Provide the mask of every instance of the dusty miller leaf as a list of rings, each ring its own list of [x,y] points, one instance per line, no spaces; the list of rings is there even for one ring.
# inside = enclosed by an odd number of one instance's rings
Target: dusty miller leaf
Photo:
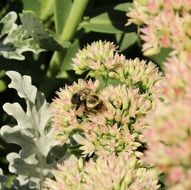
[[[33,103],[35,103],[35,100],[37,92],[37,88],[35,86],[31,85],[28,86],[28,84],[31,84],[31,77],[27,76],[26,75],[22,77],[19,73],[13,71],[9,71],[6,73],[11,79],[12,77],[12,80],[10,84],[8,86],[9,88],[13,88],[17,90],[18,95],[22,98],[28,99],[29,100]]]
[[[48,110],[48,105],[43,94],[37,91],[36,87],[31,84],[31,78],[28,76],[22,76],[18,73],[14,71],[8,71],[6,74],[11,78],[11,82],[9,87],[16,89],[20,97],[25,99],[27,107],[26,106],[26,111],[17,103],[5,103],[3,108],[7,113],[15,118],[17,122],[17,125],[13,127],[6,125],[1,128],[0,132],[4,140],[5,140],[9,143],[13,143],[19,145],[21,148],[20,152],[18,153],[13,152],[7,155],[7,159],[9,162],[9,171],[17,175],[14,185],[16,189],[38,189],[42,189],[43,182],[44,178],[51,175],[51,170],[55,163],[47,163],[46,160],[49,152],[56,144],[52,134],[52,130],[46,128],[50,117],[50,114]]]
[[[35,41],[29,34],[25,28],[24,29],[23,25],[19,25],[19,26],[15,23],[17,19],[17,14],[14,12],[9,12],[8,14],[3,17],[0,21],[0,29],[1,27],[0,36],[0,55],[4,56],[5,58],[12,59],[24,60],[26,58],[21,54],[27,51],[31,51],[34,53],[39,53],[44,50],[35,42]]]

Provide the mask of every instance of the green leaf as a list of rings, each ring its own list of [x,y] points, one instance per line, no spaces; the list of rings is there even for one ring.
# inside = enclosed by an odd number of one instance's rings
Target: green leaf
[[[23,11],[21,15],[20,13],[20,17],[21,21],[25,28],[36,41],[40,46],[48,50],[56,51],[60,51],[63,49],[62,45],[58,42],[52,34],[48,33],[48,32],[44,27],[41,21],[40,21],[35,13],[31,11]]]
[[[6,85],[4,81],[2,80],[0,80],[0,92],[2,92],[6,90]]]
[[[30,37],[28,33],[21,24],[19,27],[16,23],[15,23],[17,19],[17,14],[14,12],[10,12],[1,19],[0,24],[2,27],[1,33],[0,36],[0,55],[4,56],[6,58],[13,59],[24,60],[25,58],[22,54],[22,53],[27,51],[31,51],[34,53],[39,53],[42,51],[43,51],[40,47],[34,40],[34,39]]]
[[[5,80],[0,79],[0,92],[2,92],[6,90],[7,86],[5,82],[3,81]],[[0,70],[0,78],[3,78],[5,75],[5,71],[4,70]]]
[[[122,51],[126,50],[126,49],[138,41],[138,39],[139,39],[137,34],[135,32],[131,32],[131,33],[120,34],[116,34],[117,36],[116,35],[117,40],[120,45],[119,46],[119,50]]]
[[[61,71],[72,70],[73,66],[72,68],[72,58],[75,57],[76,52],[77,52],[80,47],[79,40],[75,40],[71,46],[67,51],[65,55],[61,65],[60,68]]]
[[[71,9],[73,2],[72,4],[72,0],[55,0],[54,7],[55,5],[54,9],[54,13],[55,25],[57,34],[61,34],[63,30],[67,19]]]
[[[6,187],[7,176],[4,175],[2,170],[0,167],[0,189],[3,189],[4,190]]]
[[[9,176],[5,176],[3,173],[2,169],[0,167],[0,189],[3,190],[11,190],[9,189],[13,190],[17,190],[16,189],[12,187],[12,183],[15,177],[10,175]]]
[[[23,4],[23,9],[26,10],[30,10],[36,13],[40,18],[40,19],[45,20],[50,16],[53,14],[54,0],[21,0]]]
[[[173,49],[167,48],[162,48],[159,54],[149,57],[150,59],[156,63],[157,63],[162,69],[164,65],[164,61],[168,58],[169,54],[172,50]]]
[[[30,10],[34,11],[37,15],[40,15],[40,1],[38,0],[21,0],[23,5],[23,9],[26,10]]]
[[[119,4],[114,7],[114,10],[117,10],[125,12],[125,13],[128,12],[129,9],[133,7],[133,3],[130,3],[126,2],[128,3],[123,3]]]
[[[112,6],[107,6],[102,8],[101,8],[94,11],[93,14],[93,15],[95,15],[88,20],[84,21],[79,25],[83,28],[88,31],[100,32],[105,33],[122,33],[126,31],[128,31],[128,29],[125,25],[127,19],[125,13],[122,11],[118,10],[114,10],[114,7]]]

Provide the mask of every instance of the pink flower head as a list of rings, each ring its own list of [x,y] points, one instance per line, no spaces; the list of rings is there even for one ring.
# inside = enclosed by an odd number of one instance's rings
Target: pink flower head
[[[151,164],[157,168],[167,176],[165,183],[169,189],[178,187],[181,185],[182,189],[188,190],[191,188],[191,184],[187,182],[190,180],[191,176],[190,172],[191,168],[191,137],[190,133],[191,129],[191,116],[190,118],[191,110],[191,100],[180,100],[177,102],[173,102],[170,104],[159,104],[155,112],[150,115],[149,119],[151,128],[146,128],[144,135],[148,145],[148,150],[146,150],[145,155],[143,159],[147,164]]]
[[[133,8],[131,8],[127,14],[129,18],[128,23],[134,23],[141,26],[140,32],[142,32],[141,37],[143,40],[143,51],[146,56],[149,56],[157,54],[160,52],[161,48],[171,48],[178,54],[183,51],[187,51],[190,52],[191,50],[190,46],[191,42],[190,37],[190,15],[189,11],[191,10],[191,5],[190,0],[149,0],[144,3],[140,3],[142,1],[134,0],[133,4]],[[140,20],[140,12],[143,18]]]
[[[191,98],[191,69],[190,59],[189,55],[185,54],[183,54],[178,57],[179,56],[173,56],[167,60],[166,65],[166,74],[162,89],[165,96],[170,100],[175,100],[185,98]]]

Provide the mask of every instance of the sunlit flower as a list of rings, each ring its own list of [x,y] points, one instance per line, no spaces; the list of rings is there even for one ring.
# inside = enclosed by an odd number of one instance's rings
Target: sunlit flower
[[[128,189],[132,190],[143,189],[153,190],[159,188],[157,177],[158,174],[152,169],[146,169],[138,159],[143,155],[140,149],[145,149],[143,131],[149,126],[145,118],[153,109],[156,102],[160,99],[161,91],[160,85],[163,78],[155,65],[151,62],[147,63],[138,59],[128,60],[122,55],[118,53],[114,44],[109,42],[103,42],[99,41],[94,43],[79,51],[73,61],[74,70],[78,74],[87,73],[87,76],[91,76],[96,81],[88,80],[90,81],[80,80],[71,86],[67,86],[59,91],[51,106],[52,114],[52,125],[54,129],[55,135],[60,144],[67,144],[67,151],[72,154],[82,158],[87,161],[82,165],[81,161],[74,157],[67,159],[63,164],[58,166],[54,173],[56,182],[47,178],[45,184],[47,188],[54,190],[70,189],[97,190]],[[117,81],[115,85],[109,82],[110,79]],[[72,168],[69,173],[67,171],[71,166]],[[99,79],[103,84],[99,85]]]
[[[76,109],[76,105],[72,104],[71,99],[73,94],[81,91],[85,89],[87,89],[93,92],[96,92],[99,85],[99,81],[92,82],[91,80],[87,81],[83,80],[79,80],[78,83],[75,83],[71,86],[67,86],[59,91],[57,92],[57,96],[53,101],[51,105],[52,119],[53,127],[55,130],[56,135],[60,142],[64,144],[65,143],[69,143],[69,137],[73,130],[75,129],[79,129],[83,127],[83,123],[78,121],[78,114]],[[78,109],[79,113],[82,110]]]
[[[110,63],[110,67],[115,67],[117,66],[113,64],[117,63],[113,61],[114,53],[116,49],[116,47],[112,42],[108,42],[104,41],[105,42],[99,41],[96,42],[94,42],[90,45],[86,45],[88,46],[83,49],[78,51],[75,58],[73,58],[73,63],[74,61],[73,67],[77,74],[81,74],[85,71],[91,69],[96,71],[98,73],[96,74],[104,75],[104,73],[106,69],[105,64],[108,65],[108,63]]]
[[[89,71],[89,75],[99,79],[105,76],[105,80],[114,79],[118,81],[118,85],[113,85],[106,83],[104,87],[99,85],[99,81],[92,82],[91,80],[87,81],[80,80],[72,85],[64,88],[57,93],[58,97],[53,100],[52,107],[52,121],[56,137],[62,144],[66,143],[74,145],[79,145],[79,149],[83,155],[88,156],[96,155],[99,156],[106,156],[112,153],[128,152],[129,154],[133,154],[139,157],[142,153],[136,150],[142,145],[140,139],[142,131],[147,125],[144,119],[147,114],[154,109],[155,103],[160,97],[160,84],[162,77],[156,66],[152,62],[140,61],[138,58],[133,60],[127,60],[123,55],[119,55],[115,47],[111,42],[95,42],[80,51],[74,59],[74,68],[77,73],[80,69],[80,72]],[[71,101],[74,94],[78,94],[76,98],[77,103]],[[100,106],[95,110],[92,104],[93,102]],[[88,92],[82,97],[81,95],[84,90]],[[88,108],[90,104],[92,108]],[[94,97],[92,101],[92,96]]]
[[[158,181],[157,176],[157,172],[153,169],[145,169],[141,162],[134,157],[130,157],[125,154],[120,154],[118,157],[113,154],[105,158],[98,158],[95,162],[92,158],[89,161],[82,165],[81,161],[74,157],[70,158],[60,165],[58,167],[54,172],[55,177],[55,181],[50,179],[46,179],[45,184],[46,188],[52,190],[77,190],[75,189],[82,190],[110,190],[114,189],[135,190],[141,189],[154,190],[159,189]]]
[[[134,88],[139,88],[139,92],[145,94],[149,93],[147,94],[160,94],[160,83],[162,79],[162,74],[159,72],[157,67],[152,62],[146,63],[147,62],[143,60],[141,61],[137,58],[133,60],[130,60],[132,59],[126,61],[120,68],[116,69],[116,71],[120,77],[119,78],[120,81],[124,83],[128,86],[130,86]]]
[[[160,73],[157,68],[152,62],[146,63],[146,61],[141,61],[137,58],[133,60],[129,59],[128,61],[123,55],[119,55],[114,45],[108,42],[104,42],[98,41],[100,42],[95,42],[85,48],[79,52],[73,60],[74,64],[74,69],[76,73],[80,74],[88,70],[88,75],[97,78],[103,77],[105,80],[114,79],[118,81],[119,83],[123,83],[133,88],[139,88],[140,93],[154,94],[157,89],[157,95],[159,91],[159,84],[162,78]],[[85,67],[80,65],[86,65]]]
[[[83,165],[80,160],[77,160],[77,158],[73,156],[69,157],[71,158],[65,160],[63,164],[61,164],[57,165],[57,169],[56,169],[53,171],[54,175],[56,181],[53,180],[48,178],[45,180],[44,185],[47,189],[52,190],[82,190],[83,188],[83,184],[84,172],[82,171],[83,167]]]
[[[102,91],[101,94],[102,96],[108,111],[101,115],[107,119],[107,121],[112,122],[112,121],[120,123],[123,127],[127,127],[135,121],[141,119],[145,118],[144,117],[153,107],[152,103],[153,101],[144,96],[145,95],[140,94],[138,89],[133,89],[129,88],[125,85],[120,85],[116,86],[109,86]]]
[[[60,90],[57,97],[52,104],[52,113],[53,115],[52,120],[55,131],[56,138],[60,141],[61,144],[70,143],[74,140],[79,144],[83,155],[91,156],[93,154],[100,156],[106,156],[112,153],[116,153],[117,154],[124,151],[137,156],[139,156],[143,153],[136,151],[141,146],[140,135],[142,134],[142,130],[147,126],[144,120],[145,116],[153,109],[153,100],[139,93],[139,89],[133,89],[129,88],[125,85],[111,86],[111,85],[99,91],[99,84],[97,80],[96,82],[79,80],[79,82],[73,85]],[[91,110],[86,111],[85,105],[80,106],[76,111],[76,105],[72,105],[71,98],[74,93],[82,91],[84,88],[96,93],[103,104],[103,109],[93,111],[92,113]],[[82,107],[80,114],[79,113],[80,108]]]
[[[141,143],[135,141],[137,141],[138,134],[134,133],[132,134],[130,133],[128,128],[118,128],[116,123],[116,125],[112,126],[113,127],[104,125],[102,126],[95,125],[92,129],[87,132],[84,133],[83,136],[78,135],[74,135],[74,139],[81,145],[80,149],[84,152],[81,154],[91,156],[93,153],[100,157],[105,157],[112,153],[116,153],[117,154],[121,152],[128,152],[130,156],[132,154],[133,154],[139,157],[139,156],[143,154],[139,152],[138,153],[137,148],[141,146]]]

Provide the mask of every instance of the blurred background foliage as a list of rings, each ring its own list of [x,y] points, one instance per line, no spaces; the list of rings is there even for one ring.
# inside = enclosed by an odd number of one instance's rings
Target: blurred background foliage
[[[7,0],[3,1],[0,1],[0,18],[1,18],[11,11],[15,11],[18,15],[17,24],[21,26],[21,23],[34,39],[45,51],[38,54],[34,54],[31,52],[24,52],[25,60],[9,59],[0,55],[0,122],[2,126],[8,123],[10,125],[16,123],[13,119],[6,115],[2,108],[3,104],[6,102],[19,102],[25,106],[23,102],[19,99],[18,99],[15,91],[11,89],[7,89],[7,85],[11,81],[5,76],[5,72],[9,70],[14,70],[22,74],[30,75],[33,80],[33,84],[38,87],[39,90],[45,93],[47,99],[50,103],[55,94],[55,91],[66,84],[70,84],[79,78],[72,69],[72,59],[79,48],[83,48],[88,43],[99,40],[111,41],[118,45],[118,49],[128,58],[133,58],[138,57],[141,59],[150,59],[152,60],[161,67],[162,62],[168,53],[161,51],[161,54],[154,57],[147,58],[142,55],[141,48],[141,42],[138,36],[137,27],[132,24],[126,27],[127,19],[126,14],[131,6],[132,1],[124,0],[66,0]],[[19,147],[10,144],[6,144],[1,138],[0,147],[1,154],[0,159],[0,165],[6,175],[8,173],[6,158],[7,153],[13,151],[18,151]]]

